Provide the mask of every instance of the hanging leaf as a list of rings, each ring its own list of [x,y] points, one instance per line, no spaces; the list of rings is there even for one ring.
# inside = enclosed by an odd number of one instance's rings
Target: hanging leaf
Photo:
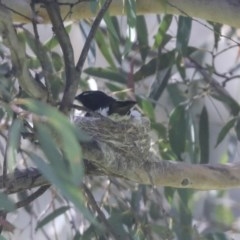
[[[167,40],[168,42],[170,36],[166,34],[167,31],[170,25],[171,25],[172,19],[173,16],[168,14],[164,16],[159,26],[158,31],[154,38],[155,38],[154,44],[153,44],[155,48],[157,48],[162,47],[163,43]]]
[[[238,117],[237,122],[235,128],[236,133],[238,141],[240,141],[240,120]]]
[[[94,64],[96,59],[96,51],[95,42],[93,41],[91,41],[90,46],[90,48],[87,54],[87,57],[88,63],[90,66]],[[89,23],[88,24],[87,20],[83,20],[85,21],[80,21],[79,23],[79,27],[84,38],[84,40],[85,42],[87,38],[91,29],[91,27]]]
[[[220,101],[230,110],[232,115],[235,116],[237,116],[239,114],[240,110],[240,106],[238,102],[233,98],[232,99],[231,95],[226,92],[227,93],[223,94],[221,92],[217,92],[219,91],[213,89],[210,93],[212,97]],[[221,87],[220,85],[216,85],[217,88]]]
[[[160,71],[158,71],[156,75],[156,78],[151,87],[150,95],[149,95],[151,99],[155,100],[156,101],[160,98],[163,92],[166,88],[171,75],[171,67],[170,67]]]
[[[221,35],[221,30],[223,25],[222,24],[210,21],[207,22],[213,27],[214,37],[214,48],[217,49],[218,49],[218,45]]]
[[[181,55],[185,56],[187,52],[187,49],[190,36],[191,31],[192,19],[189,17],[180,16],[179,19],[178,24],[177,37],[176,48],[180,53]]]
[[[142,16],[138,16],[136,20],[137,20],[136,25],[137,39],[139,44],[139,48],[141,56],[143,62],[145,61],[148,54],[149,47],[148,44],[148,32],[146,23],[145,19],[146,18]]]
[[[200,154],[200,163],[208,163],[209,161],[209,130],[208,113],[206,107],[204,106],[200,116],[199,129],[199,136]]]
[[[155,113],[152,103],[150,102],[146,99],[142,99],[141,102],[141,106],[144,113],[145,115],[146,113],[147,117],[151,119],[152,120],[156,119],[155,118]]]
[[[221,130],[218,136],[216,146],[214,147],[216,147],[221,143],[228,133],[234,126],[237,120],[238,119],[234,118],[232,119],[226,123],[224,127]]]
[[[112,68],[116,69],[115,63],[113,59],[112,54],[109,47],[109,44],[103,32],[99,27],[97,31],[96,30],[95,38],[94,38],[98,46],[98,47],[105,59],[109,64]]]
[[[79,184],[83,175],[83,168],[81,158],[81,152],[79,143],[77,137],[84,137],[81,139],[86,140],[83,133],[81,134],[79,129],[78,129],[71,124],[65,116],[56,109],[50,106],[39,101],[34,100],[30,99],[22,99],[18,101],[26,107],[30,111],[38,115],[40,119],[44,117],[44,124],[52,130],[52,136],[50,137],[56,140],[64,153],[64,157],[68,160],[69,166],[71,169],[72,179],[75,184]],[[35,124],[41,123],[41,119],[35,121]],[[45,135],[38,135],[43,137],[47,135],[47,129]],[[39,131],[39,134],[45,130],[43,129]],[[45,137],[45,142],[48,139]],[[38,124],[37,127],[41,127]]]
[[[169,140],[170,144],[174,152],[181,161],[181,154],[185,151],[186,135],[187,128],[185,114],[185,106],[183,105],[178,105],[172,112],[170,115],[169,122],[169,130],[168,128]]]
[[[88,68],[84,70],[84,72],[95,77],[97,77],[105,79],[112,80],[112,81],[124,84],[126,83],[126,77],[123,73],[115,71],[115,70],[107,68]]]
[[[39,170],[47,180],[55,185],[68,200],[72,202],[85,217],[91,222],[98,226],[100,226],[98,224],[87,208],[85,206],[85,199],[81,191],[78,186],[77,186],[70,181],[69,180],[69,175],[65,174],[65,178],[59,178],[59,177],[54,169],[54,167],[48,164],[39,156],[34,153],[30,152],[26,152],[31,159],[32,160]]]
[[[12,171],[16,165],[16,156],[19,148],[21,135],[21,132],[23,128],[23,121],[20,119],[15,119],[12,124],[10,129],[8,137],[7,150],[7,162],[8,170]]]
[[[68,206],[64,206],[62,207],[61,207],[55,210],[51,213],[45,217],[45,218],[38,222],[38,223],[35,230],[39,230],[38,229],[43,227],[45,225],[49,223],[55,219],[59,216],[63,214],[68,210],[71,208]]]
[[[135,81],[139,81],[146,78],[147,77],[155,74],[157,70],[160,71],[167,68],[167,67],[172,66],[173,63],[175,58],[175,50],[162,54],[157,58],[154,58],[147,63],[142,66],[137,72],[135,72],[133,76],[134,80]]]
[[[113,25],[112,17],[109,16],[108,12],[106,12],[104,16],[104,20],[107,26],[107,28],[109,32],[114,38],[116,42],[119,42],[119,35],[116,30],[114,23]]]
[[[137,19],[136,12],[136,0],[125,0],[125,9],[127,17],[127,21],[128,25],[132,28],[135,28],[136,24],[136,17]]]
[[[56,36],[57,35],[53,35],[53,37],[52,37],[45,42],[44,45],[48,51],[49,51],[58,46],[59,44],[58,40]],[[65,28],[66,32],[69,33],[70,33],[70,31],[72,27],[72,23],[68,23],[67,27],[66,25]]]
[[[175,83],[171,84],[168,84],[167,87],[168,92],[170,96],[172,102],[174,106],[180,105],[178,104],[185,101],[186,101],[186,97],[182,90],[181,91],[181,87],[179,83]]]
[[[111,30],[109,33],[109,38],[111,49],[115,57],[119,64],[123,63],[122,62],[122,55],[120,49],[121,43],[120,45],[120,40],[121,36],[120,35],[120,31],[117,19],[116,17],[110,17],[108,21],[111,21],[111,23],[113,26],[115,30],[116,34],[113,34]],[[107,24],[108,26],[108,23]],[[115,36],[116,35],[118,36]]]
[[[0,209],[2,210],[9,211],[9,212],[14,210],[15,209],[15,205],[11,199],[5,194],[1,192],[0,193]]]

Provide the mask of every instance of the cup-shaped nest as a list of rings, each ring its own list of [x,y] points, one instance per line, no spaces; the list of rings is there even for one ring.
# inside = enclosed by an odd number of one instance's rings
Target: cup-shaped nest
[[[111,165],[114,169],[118,168],[121,169],[129,167],[130,165],[141,164],[149,158],[150,143],[150,139],[149,135],[150,131],[150,122],[148,118],[142,117],[136,118],[129,116],[119,117],[115,116],[111,117],[105,117],[99,114],[93,114],[88,117],[75,117],[74,123],[84,131],[96,141],[102,152],[104,157],[101,161],[106,166],[111,168]]]

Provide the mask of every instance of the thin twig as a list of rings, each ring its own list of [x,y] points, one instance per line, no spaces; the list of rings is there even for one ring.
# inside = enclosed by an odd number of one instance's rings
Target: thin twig
[[[56,1],[51,0],[47,2],[45,2],[46,9],[51,20],[53,26],[53,30],[55,33],[60,45],[63,52],[64,62],[65,63],[66,79],[65,87],[63,97],[60,106],[60,110],[65,113],[68,113],[69,110],[76,94],[78,84],[79,80],[79,76],[76,71],[74,61],[74,54],[70,39],[64,27],[60,12],[59,5]]]
[[[33,21],[31,20],[33,19],[25,15],[10,7],[9,7],[6,5],[0,2],[0,5],[4,6],[4,8],[5,8],[12,12],[12,13],[16,13],[15,14],[20,16],[24,18],[29,21]]]
[[[92,25],[92,27],[86,40],[82,51],[78,61],[76,65],[76,69],[80,76],[81,76],[82,71],[83,67],[85,61],[89,50],[91,45],[91,41],[92,41],[96,32],[103,17],[105,13],[108,9],[112,1],[113,0],[106,0],[102,6]]]
[[[96,211],[100,219],[104,224],[106,228],[112,236],[116,239],[120,239],[120,236],[115,231],[109,223],[104,214],[99,207],[93,196],[91,192],[85,184],[82,184],[82,187],[87,197],[90,204],[94,211]]]
[[[47,88],[48,100],[51,104],[53,101],[52,91],[51,89],[50,80],[49,78],[55,74],[54,70],[48,56],[45,50],[40,41],[40,39],[39,35],[36,21],[33,18],[32,22],[33,30],[35,37],[36,53],[38,60],[39,60],[42,67],[42,70],[45,81],[46,88]],[[31,8],[34,14],[36,12],[35,8],[35,4],[33,0],[31,4]]]

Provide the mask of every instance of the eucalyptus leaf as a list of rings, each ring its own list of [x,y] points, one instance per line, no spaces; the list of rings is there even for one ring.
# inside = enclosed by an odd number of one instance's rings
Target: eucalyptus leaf
[[[141,102],[141,107],[144,113],[145,115],[146,113],[146,116],[152,120],[156,119],[155,118],[155,113],[154,108],[151,102],[150,102],[146,99],[142,99]]]
[[[21,119],[15,119],[12,123],[11,127],[9,131],[7,147],[7,160],[8,170],[11,171],[13,170],[16,165],[16,157],[20,144],[21,132],[23,128],[23,120]]]
[[[118,22],[117,17],[110,17],[108,21],[111,21],[111,26],[112,24],[115,30],[115,34],[113,34],[111,30],[109,33],[109,38],[111,49],[115,57],[119,64],[123,63],[122,62],[122,57],[121,48],[120,50],[121,45],[120,41],[121,37],[120,30]],[[108,23],[107,24],[108,26]]]
[[[49,223],[55,219],[59,216],[63,214],[68,210],[69,210],[70,207],[68,206],[64,206],[62,207],[61,207],[55,210],[51,213],[45,217],[45,218],[38,222],[38,223],[35,230],[39,230],[38,229],[43,227],[45,225]]]
[[[115,63],[113,58],[112,53],[109,47],[107,46],[109,45],[108,41],[105,36],[102,30],[100,29],[99,28],[96,32],[95,37],[96,38],[94,38],[98,46],[98,47],[105,59],[112,68],[116,69]]]
[[[171,67],[169,67],[160,71],[157,71],[156,75],[155,80],[152,85],[151,87],[150,98],[156,101],[160,98],[163,92],[166,88],[171,75]]]
[[[217,142],[215,147],[217,147],[223,140],[229,132],[234,126],[237,120],[238,119],[234,118],[232,119],[226,123],[224,127],[223,127],[218,135]]]
[[[53,48],[57,47],[59,44],[58,40],[56,35],[52,35],[54,36],[52,37],[45,42],[44,45],[48,51],[53,50]],[[68,23],[67,27],[66,25],[65,28],[66,32],[69,33],[72,27],[72,23]]]
[[[165,40],[166,41],[169,37],[170,36],[166,34],[167,30],[168,30],[170,25],[171,25],[172,19],[173,16],[168,14],[164,16],[159,26],[158,31],[154,38],[155,38],[154,45],[155,48],[158,48],[162,46]]]
[[[204,164],[209,162],[209,137],[210,139],[209,132],[209,128],[208,113],[206,107],[204,106],[200,115],[199,128],[199,136],[200,154],[200,163]]]
[[[137,16],[136,23],[136,27],[137,39],[139,44],[139,48],[141,56],[143,62],[145,61],[148,54],[149,49],[148,42],[148,32],[146,23],[145,18],[144,16]]]
[[[192,19],[190,17],[180,16],[179,19],[178,23],[177,38],[176,47],[181,54],[181,55],[185,56],[187,52],[188,44],[190,36],[192,23]]]
[[[0,193],[0,210],[4,210],[5,211],[10,212],[14,210],[15,210],[15,205],[13,201],[5,194],[1,192]]]
[[[235,127],[235,129],[238,141],[240,141],[240,120],[238,117]]]
[[[160,56],[156,58],[152,58],[150,61],[145,64],[137,71],[133,74],[134,81],[139,81],[156,73],[156,71],[160,71],[169,67],[171,67],[174,62],[175,56],[175,51],[173,50],[166,53],[161,54]]]
[[[136,24],[136,17],[137,19],[136,12],[136,0],[125,0],[125,9],[127,17],[127,21],[128,25],[132,28],[135,28]]]
[[[22,99],[21,102],[24,105],[31,111],[36,114],[41,118],[45,117],[44,122],[50,126],[51,126],[53,136],[57,141],[64,154],[64,158],[65,156],[68,161],[71,172],[71,178],[75,184],[79,184],[83,176],[83,171],[84,171],[81,159],[81,151],[79,143],[76,134],[79,130],[74,127],[65,116],[54,108],[50,106],[39,101],[34,100],[30,99]]]
[[[172,148],[172,149],[179,159],[181,160],[181,154],[185,151],[186,137],[187,125],[186,121],[185,112],[186,110],[184,105],[179,105],[171,112],[169,120],[169,127],[168,131],[169,137],[169,141]]]
[[[69,180],[69,175],[65,172],[66,177],[64,178],[59,178],[59,177],[54,169],[54,167],[48,164],[39,156],[34,153],[30,152],[26,152],[31,159],[37,167],[41,173],[45,176],[48,181],[56,186],[67,199],[71,201],[88,220],[93,223],[97,226],[99,227],[99,225],[85,206],[85,199],[79,187],[75,185],[70,181]]]
[[[106,79],[123,84],[126,83],[126,76],[122,73],[112,69],[106,68],[92,68],[92,67],[84,70],[84,72],[95,77],[103,78]]]

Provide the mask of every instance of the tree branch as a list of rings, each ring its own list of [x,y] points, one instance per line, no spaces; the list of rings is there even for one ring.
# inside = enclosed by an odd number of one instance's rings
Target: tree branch
[[[76,125],[93,137],[94,142],[81,144],[85,161],[86,174],[112,176],[121,178],[142,184],[149,184],[159,186],[166,186],[178,188],[187,188],[203,190],[220,189],[228,189],[240,186],[240,164],[193,164],[175,161],[161,160],[159,156],[152,152],[150,148],[150,136],[149,138],[150,126],[149,122],[145,117],[139,120],[125,119],[118,121],[100,116],[93,117],[80,117],[75,120]],[[5,182],[5,189],[3,186],[3,177],[0,175],[0,189],[4,189],[7,194],[18,192],[23,190],[49,184],[37,170],[32,168],[20,171],[16,170],[13,174],[9,174]]]
[[[81,54],[76,66],[76,70],[78,71],[79,75],[81,75],[83,66],[90,48],[92,40],[93,39],[96,32],[103,17],[105,13],[108,9],[112,1],[113,0],[106,0],[103,5],[93,23],[91,29],[83,47]]]
[[[72,47],[69,36],[65,30],[60,12],[59,6],[57,2],[52,0],[48,0],[50,1],[45,1],[45,6],[52,24],[53,24],[53,31],[54,31],[56,35],[60,45],[63,52],[63,55],[65,66],[66,75],[65,86],[63,97],[60,106],[60,110],[65,113],[69,111],[73,101],[76,94],[77,89],[79,80],[79,76],[75,68],[73,48]]]
[[[137,14],[145,14],[156,13],[154,14],[164,13],[175,14],[200,18],[229,25],[236,27],[240,27],[240,3],[236,0],[213,0],[209,1],[193,0],[168,0],[170,1],[162,0],[136,0],[136,7]],[[34,17],[41,19],[44,23],[49,22],[49,17],[45,9],[41,7],[41,3],[37,5],[37,17],[31,10],[28,0],[2,0],[1,2],[14,10],[13,15],[14,21],[23,22],[27,22]],[[68,15],[70,6],[73,6],[71,16],[66,20],[76,20],[93,17],[97,14],[92,11],[92,1],[66,0],[61,2],[61,16],[64,17]],[[124,1],[117,0],[113,0],[108,12],[112,15],[125,15],[124,6],[123,7]],[[45,4],[46,0],[37,1]]]

